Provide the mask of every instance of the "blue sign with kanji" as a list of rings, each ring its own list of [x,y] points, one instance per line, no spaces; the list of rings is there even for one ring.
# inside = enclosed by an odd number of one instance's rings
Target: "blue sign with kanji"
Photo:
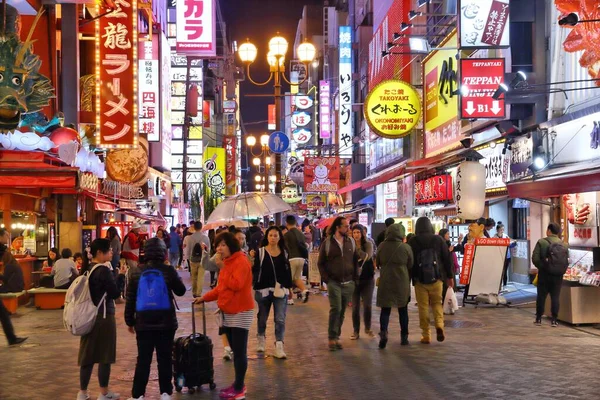
[[[283,132],[279,131],[275,131],[269,136],[269,140],[268,144],[271,152],[278,154],[284,153],[289,147],[290,141],[287,135]]]

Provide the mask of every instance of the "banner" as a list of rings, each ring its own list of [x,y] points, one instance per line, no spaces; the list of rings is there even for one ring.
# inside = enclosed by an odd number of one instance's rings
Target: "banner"
[[[509,164],[510,154],[503,154],[504,147],[501,143],[493,147],[487,147],[477,151],[483,158],[479,162],[486,167],[486,192],[502,190],[506,189],[506,184],[510,179],[510,169]]]
[[[461,87],[464,92],[460,97],[461,105],[460,107],[462,119],[483,118],[499,118],[503,119],[505,116],[505,102],[504,97],[495,101],[492,97],[500,84],[504,83],[505,63],[503,58],[487,59],[460,59]]]
[[[580,247],[597,247],[599,243],[598,239],[597,210],[598,197],[596,192],[586,192],[588,193],[568,194],[562,196],[563,205],[566,210],[568,226],[569,240],[569,245]]]
[[[160,91],[158,51],[158,35],[153,35],[153,41],[144,40],[139,42],[139,67],[138,76],[139,80],[138,87],[139,115],[139,134],[146,135],[148,142],[160,142],[160,123],[161,112],[159,95]]]
[[[480,0],[476,1],[468,0],[461,0],[458,7],[459,13],[460,48],[467,48],[508,47],[510,44],[510,29],[509,10],[510,12],[509,0]]]
[[[204,171],[206,187],[206,192],[209,197],[214,197],[219,201],[223,199],[225,195],[226,183],[226,152],[225,148],[207,147],[204,156]]]
[[[127,2],[121,1],[115,3],[115,8],[112,13],[96,20],[95,53],[98,72],[96,76],[96,128],[98,132],[96,145],[101,148],[125,148],[138,147],[138,116],[137,91],[138,73],[137,20],[138,16],[136,2]],[[97,15],[107,11],[97,6],[96,11]]]
[[[353,87],[352,74],[353,70],[352,59],[352,28],[349,26],[339,26],[339,86],[338,142],[339,148],[338,155],[351,157],[353,146],[352,140],[353,136],[353,120],[352,115]]]
[[[458,89],[456,49],[458,44],[456,30],[442,42],[439,48],[448,48],[448,50],[437,50],[430,53],[423,61],[424,93],[425,147],[425,157],[430,157],[460,146],[460,124],[458,118],[458,96],[454,93]]]
[[[322,139],[331,139],[331,115],[330,82],[326,80],[321,80],[319,86],[320,89],[319,94],[319,127],[320,125],[319,137]]]
[[[276,109],[275,104],[269,104],[268,107],[268,130],[275,130],[276,128]]]
[[[233,195],[237,194],[236,181],[236,156],[237,138],[234,136],[223,136],[223,145],[225,149],[226,155],[226,195]]]
[[[304,192],[337,192],[339,189],[340,167],[340,162],[339,157],[310,157],[305,158],[304,167]]]
[[[468,285],[470,281],[470,278],[474,255],[475,245],[470,243],[464,244],[464,253],[463,260],[460,277],[460,285]]]
[[[178,54],[182,54],[209,57],[216,57],[216,10],[214,0],[178,0],[176,6],[176,49]]]
[[[423,180],[416,181],[414,187],[416,204],[424,204],[447,201],[451,201],[453,197],[453,185],[452,176],[448,174],[449,175],[443,175],[431,177]]]

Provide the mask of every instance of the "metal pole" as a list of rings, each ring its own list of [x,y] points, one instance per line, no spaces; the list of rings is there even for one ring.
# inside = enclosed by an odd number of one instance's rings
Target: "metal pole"
[[[277,68],[276,72],[274,75],[274,92],[275,102],[276,124],[276,131],[281,131],[281,101],[282,97],[281,90],[281,79],[280,60],[276,59]],[[282,174],[281,155],[276,153],[275,156],[275,194],[279,196],[282,192]],[[275,222],[279,227],[282,223],[282,214],[278,212],[275,216]],[[269,183],[266,182],[267,188]]]
[[[188,56],[187,59],[186,75],[185,92],[185,107],[184,116],[183,139],[183,149],[182,186],[184,203],[188,205],[189,199],[188,200],[187,180],[187,145],[189,133],[191,118],[188,112],[188,107],[190,83],[190,70],[191,66],[192,58]]]

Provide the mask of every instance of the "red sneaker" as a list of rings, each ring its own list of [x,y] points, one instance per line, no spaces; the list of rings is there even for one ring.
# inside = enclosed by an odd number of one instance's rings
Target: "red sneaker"
[[[232,386],[228,388],[220,393],[220,398],[223,399],[227,399],[240,400],[245,399],[246,392],[246,388],[245,385],[241,391],[234,390],[236,389]]]

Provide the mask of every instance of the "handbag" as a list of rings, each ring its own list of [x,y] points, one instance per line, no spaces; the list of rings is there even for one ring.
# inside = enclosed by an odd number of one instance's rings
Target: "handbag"
[[[286,295],[285,291],[282,286],[277,280],[277,277],[273,258],[272,257],[269,252],[265,250],[262,250],[268,253],[272,265],[275,278],[275,285],[274,289],[273,296],[277,298],[284,298]]]
[[[217,324],[219,328],[223,327],[223,312],[219,309],[218,308],[215,312],[215,317]]]
[[[534,279],[532,283],[533,285],[537,287],[538,285],[538,279],[539,275],[537,274],[536,274]]]

